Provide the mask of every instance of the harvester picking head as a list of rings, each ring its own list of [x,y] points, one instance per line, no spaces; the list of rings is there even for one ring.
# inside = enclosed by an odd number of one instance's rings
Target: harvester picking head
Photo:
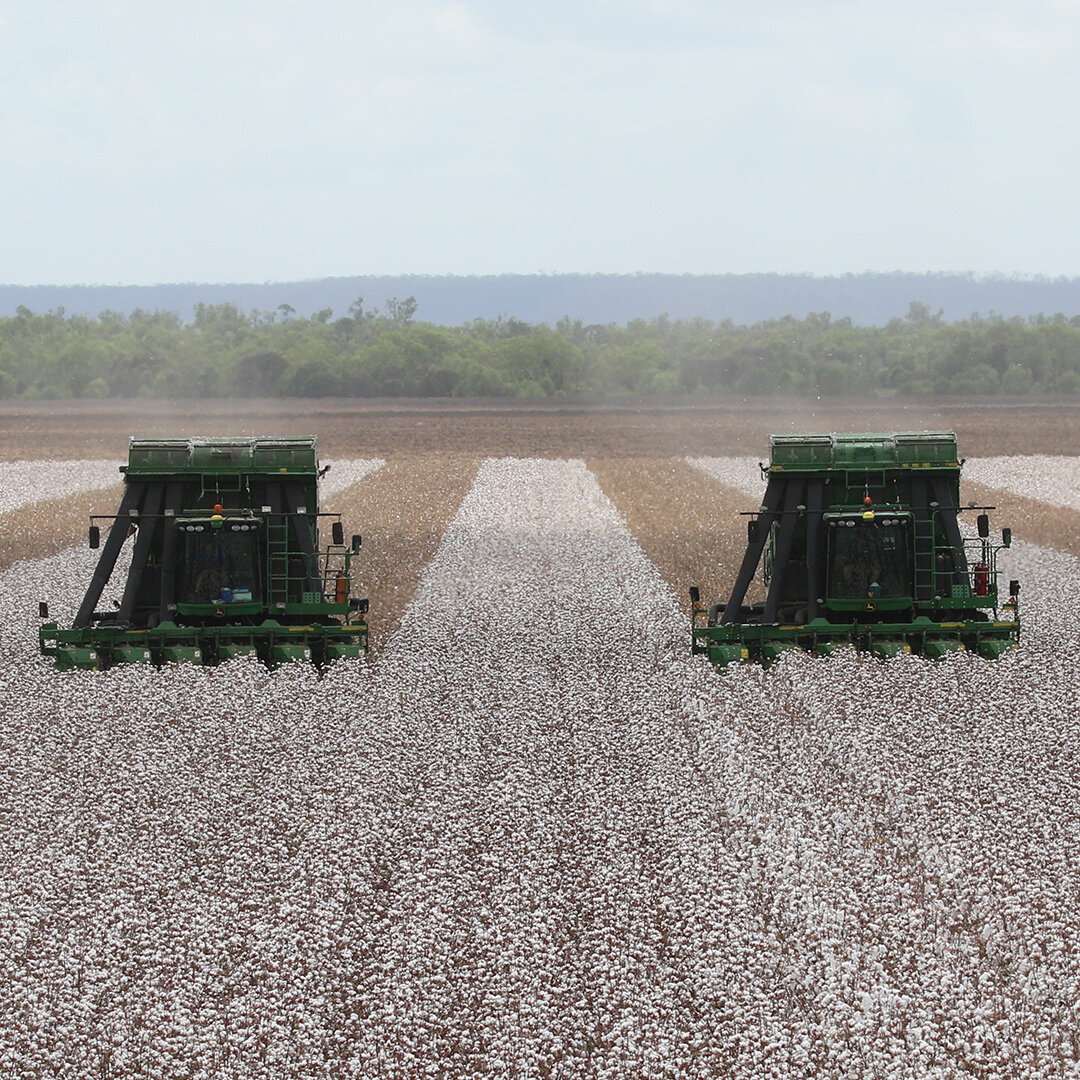
[[[339,515],[319,512],[316,439],[304,438],[131,439],[124,475],[124,493],[119,509],[107,518],[91,517],[90,545],[97,548],[106,533],[95,573],[69,630],[45,620],[39,631],[40,649],[62,668],[107,668],[120,663],[215,663],[242,656],[256,656],[271,665],[296,659],[319,663],[362,655],[367,650],[366,600],[351,598],[352,569],[361,543],[357,535],[346,545]],[[113,611],[97,609],[130,536],[130,562],[121,598]],[[330,517],[332,542],[320,547],[319,524]],[[41,604],[42,617],[48,619],[48,604]]]
[[[704,607],[697,587],[691,589],[693,652],[707,655],[719,668],[735,660],[771,661],[788,649],[799,648],[826,655],[848,644],[887,657],[906,651],[934,657],[967,649],[993,659],[1019,641],[1019,583],[1011,580],[1006,596],[998,591],[997,554],[1012,543],[1009,528],[991,540],[987,507],[960,506],[959,482],[961,466],[954,433],[920,433],[773,435],[769,466],[761,465],[766,484],[760,509],[748,513],[747,548],[728,601]],[[746,595],[761,563],[767,588],[764,601],[748,604]],[[975,535],[960,526],[959,513],[975,513]]]

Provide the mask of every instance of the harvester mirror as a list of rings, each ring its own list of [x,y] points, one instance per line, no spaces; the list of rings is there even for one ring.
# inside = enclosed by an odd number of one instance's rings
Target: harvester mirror
[[[369,609],[369,602],[367,598],[353,598],[348,602],[351,609],[365,615]]]
[[[987,514],[983,513],[978,515],[977,520],[977,530],[980,538],[987,538],[989,535],[989,518]]]
[[[1012,540],[1011,528],[1007,527],[1002,529],[1002,543],[1005,548],[1011,547],[1011,538]]]
[[[332,524],[332,536],[333,544],[337,546],[344,546],[344,535],[342,522],[336,519]]]
[[[689,593],[692,604],[697,605],[700,601],[700,592],[698,586],[690,586]]]
[[[44,601],[39,601],[39,617],[42,619],[48,619],[49,615],[48,603]]]
[[[89,527],[89,535],[88,539],[90,549],[98,549],[100,545],[100,528],[94,524]]]
[[[1018,596],[1020,591],[1020,582],[1016,579],[1011,579],[1009,585],[1009,595],[1014,598]]]
[[[351,546],[353,551],[355,552],[360,550],[362,541],[360,534],[354,534],[351,539]]]
[[[758,519],[750,519],[747,524],[747,531],[748,543],[752,545],[758,543],[760,532]]]

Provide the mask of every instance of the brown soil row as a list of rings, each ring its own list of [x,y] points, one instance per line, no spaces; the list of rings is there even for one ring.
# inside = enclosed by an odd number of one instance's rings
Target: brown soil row
[[[978,483],[962,481],[962,502],[997,507],[991,518],[992,530],[1010,526],[1015,538],[1080,557],[1080,509],[1069,507],[1056,507],[1042,501],[1018,495]]]
[[[45,558],[81,543],[87,543],[89,517],[92,513],[113,514],[120,502],[121,494],[119,485],[40,502],[0,515],[0,571],[21,560]]]
[[[358,531],[364,539],[354,592],[370,599],[369,625],[371,646],[376,652],[392,635],[414,595],[426,563],[431,559],[476,474],[480,459],[465,455],[415,455],[398,457],[360,482],[330,498],[324,509],[342,513],[347,535]]]
[[[738,512],[753,509],[753,500],[678,459],[592,459],[588,463],[603,489],[616,506],[639,544],[689,611],[689,586],[698,585],[705,605],[727,598],[742,559],[746,543],[745,519]],[[758,598],[756,590],[747,596]]]
[[[1080,454],[1080,404],[1042,403],[884,402],[814,403],[763,399],[719,402],[685,399],[662,401],[543,402],[356,399],[277,399],[197,402],[122,401],[0,402],[0,460],[28,458],[126,457],[128,434],[157,436],[281,434],[318,436],[323,457],[360,457],[452,451],[478,456],[617,457],[666,457],[726,454],[768,456],[768,434],[801,431],[956,430],[964,456],[1028,453]]]

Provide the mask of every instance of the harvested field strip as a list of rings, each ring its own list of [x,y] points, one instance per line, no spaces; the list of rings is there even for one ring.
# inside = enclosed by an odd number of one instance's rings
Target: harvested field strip
[[[0,571],[20,560],[41,558],[86,541],[90,513],[111,513],[119,503],[120,481],[118,462],[93,460],[51,461],[29,461],[21,460],[0,465]]]
[[[364,543],[353,592],[370,598],[369,623],[372,647],[378,649],[391,637],[412,598],[425,566],[435,552],[448,525],[473,481],[479,462],[474,457],[447,455],[401,455],[365,475],[363,481],[335,491],[325,508],[341,512],[346,534],[361,533]],[[334,476],[333,467],[327,479]]]
[[[70,494],[59,498],[44,499],[0,515],[0,571],[23,559],[39,559],[78,545],[86,546],[90,514],[115,512],[121,497],[120,487]]]
[[[619,459],[593,459],[588,464],[607,496],[612,500],[634,537],[660,571],[689,618],[688,588],[697,584],[706,603],[727,596],[742,559],[746,541],[745,520],[738,512],[757,506],[757,502],[707,471],[683,459]]]
[[[962,500],[980,505],[996,506],[996,510],[990,515],[992,535],[1000,532],[1000,528],[1006,526],[1012,529],[1014,537],[1040,546],[1080,556],[1080,504],[1068,504],[1055,506],[1036,498],[1027,497],[993,485],[962,481]],[[973,523],[973,516],[969,513],[966,517]]]

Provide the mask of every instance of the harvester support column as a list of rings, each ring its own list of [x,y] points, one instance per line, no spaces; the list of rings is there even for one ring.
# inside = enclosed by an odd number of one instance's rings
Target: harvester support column
[[[747,590],[758,566],[772,526],[778,515],[784,481],[774,477],[770,477],[763,500],[761,512],[757,520],[758,528],[756,539],[748,545],[735,583],[721,618],[721,625],[739,621],[740,610]]]
[[[117,618],[121,624],[130,622],[155,531],[160,523],[161,506],[165,484],[156,480],[147,485],[145,498],[140,513],[138,529],[134,546],[131,564]]]
[[[784,503],[784,511],[780,521],[769,588],[762,618],[763,624],[771,624],[777,622],[778,608],[784,593],[786,571],[790,559],[796,529],[800,512],[797,508],[802,504],[805,487],[805,480],[788,480]]]
[[[81,629],[89,626],[102,593],[111,576],[124,541],[127,537],[131,519],[130,511],[137,508],[142,501],[146,484],[129,482],[125,486],[121,504],[111,527],[96,568],[85,596],[73,622],[73,628]]]
[[[806,529],[807,584],[807,621],[811,621],[818,616],[819,575],[819,555],[823,515],[823,480],[815,478],[808,480],[806,499],[807,512]]]
[[[957,509],[948,484],[942,477],[933,477],[931,481],[933,495],[939,506],[939,512],[947,542],[956,552],[956,567],[954,577],[954,584],[965,584],[968,580],[967,576],[968,570],[966,556],[957,518]]]
[[[159,611],[159,623],[172,619],[170,608],[175,602],[176,582],[176,551],[177,531],[174,516],[182,511],[183,484],[178,481],[169,481],[166,487],[164,510],[173,514],[163,519],[163,537],[161,563],[161,593]]]

